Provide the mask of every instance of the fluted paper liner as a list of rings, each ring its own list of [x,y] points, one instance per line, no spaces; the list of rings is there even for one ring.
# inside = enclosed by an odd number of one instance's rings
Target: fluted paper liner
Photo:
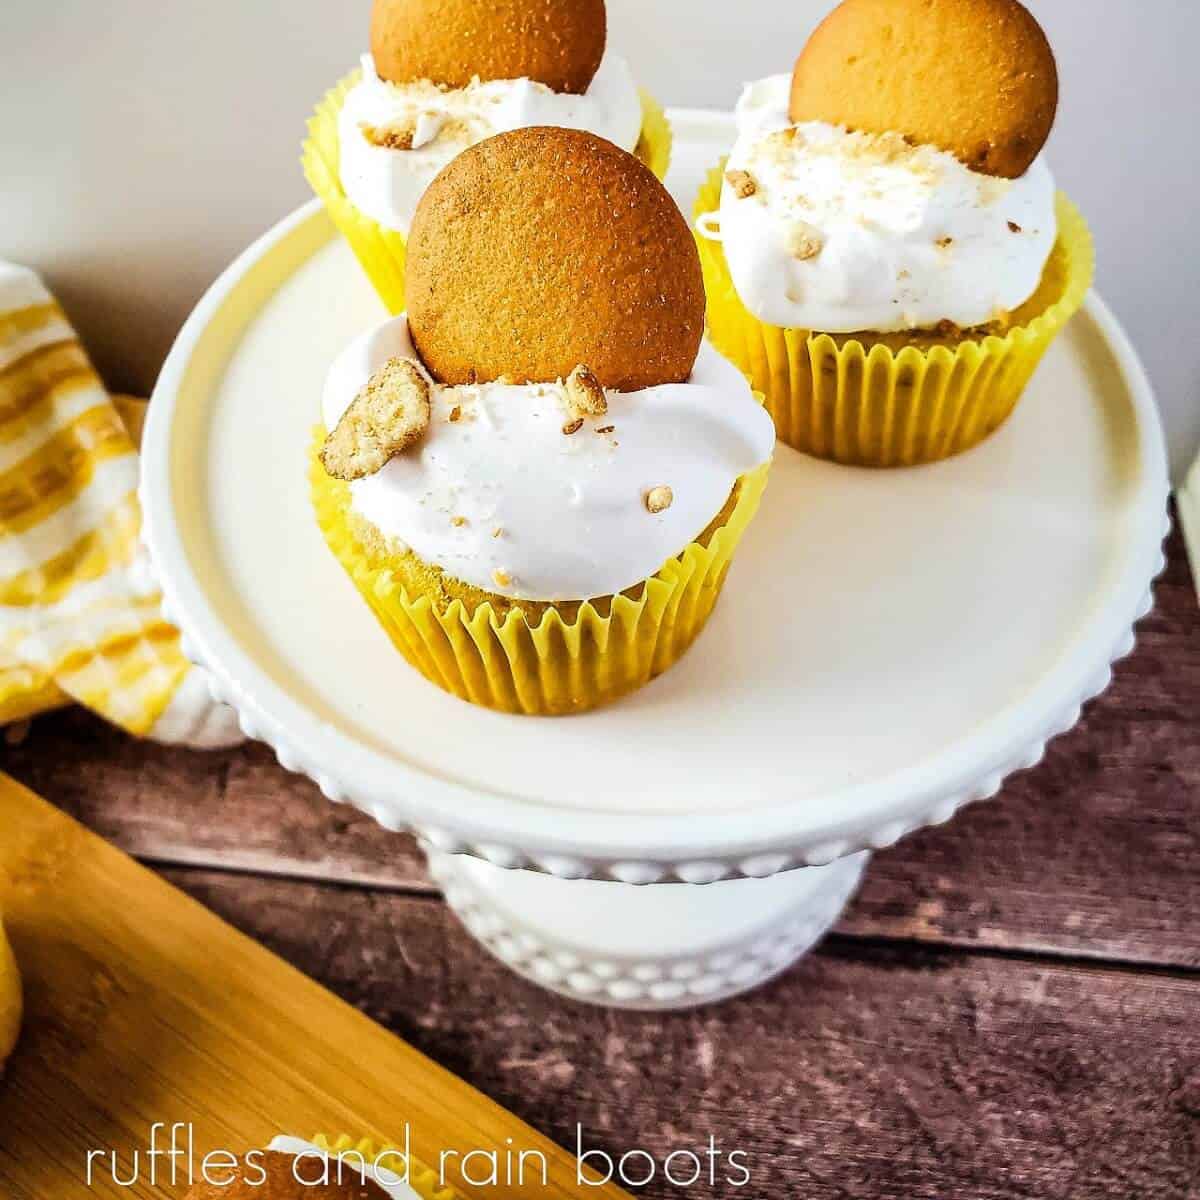
[[[438,1175],[434,1170],[410,1156],[405,1156],[402,1149],[389,1143],[376,1143],[367,1138],[356,1139],[344,1134],[336,1137],[324,1134],[316,1134],[311,1140],[312,1144],[329,1156],[339,1157],[354,1155],[350,1160],[351,1166],[361,1166],[357,1155],[369,1166],[373,1166],[377,1158],[385,1153],[404,1158],[408,1165],[407,1185],[424,1200],[458,1200],[458,1194],[451,1186],[440,1184]],[[391,1160],[387,1159],[380,1165],[389,1168]],[[393,1170],[393,1175],[400,1172]]]
[[[327,93],[308,123],[309,135],[303,146],[302,164],[309,183],[326,208],[336,227],[346,238],[383,302],[394,315],[405,309],[406,234],[387,229],[359,210],[347,197],[341,185],[338,117],[346,96],[362,76],[357,68]],[[670,163],[672,132],[662,107],[645,89],[639,89],[643,116],[642,132],[635,153],[661,179],[665,178]]]
[[[1061,192],[1056,201],[1059,236],[1036,294],[1012,314],[1005,333],[943,337],[931,333],[833,335],[763,324],[747,310],[736,291],[721,244],[696,231],[707,293],[709,334],[715,346],[745,372],[754,388],[763,394],[781,440],[806,453],[844,463],[880,467],[932,462],[961,452],[980,442],[1010,415],[1049,344],[1082,303],[1093,279],[1093,245],[1084,218]],[[694,218],[719,210],[724,161],[711,172],[696,201]]]
[[[327,476],[317,456],[325,431],[318,428],[310,462],[311,493],[317,520],[328,544],[404,658],[428,679],[464,700],[502,711],[535,715],[570,714],[599,706],[639,687],[671,667],[692,644],[709,617],[723,585],[734,550],[755,513],[766,484],[769,462],[742,476],[724,520],[665,564],[654,576],[617,595],[548,607],[534,626],[517,601],[502,617],[487,601],[471,610],[459,599],[444,604],[425,594],[409,595],[385,554],[363,544],[350,523],[350,485]]]

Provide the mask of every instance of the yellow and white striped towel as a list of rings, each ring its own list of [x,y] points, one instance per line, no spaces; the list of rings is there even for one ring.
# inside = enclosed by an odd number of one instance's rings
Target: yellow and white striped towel
[[[233,712],[211,701],[202,673],[183,659],[177,632],[160,615],[160,594],[139,541],[138,458],[135,440],[140,434],[141,402],[115,400],[107,393],[63,312],[32,271],[0,261],[0,725],[75,700],[132,733],[197,746],[227,745],[241,739]]]

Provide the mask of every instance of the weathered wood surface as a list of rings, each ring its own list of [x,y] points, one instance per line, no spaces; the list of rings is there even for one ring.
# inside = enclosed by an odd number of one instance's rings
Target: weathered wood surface
[[[783,978],[748,997],[682,1014],[638,1014],[595,1009],[555,998],[515,977],[473,942],[436,898],[171,868],[166,877],[564,1146],[573,1147],[577,1121],[586,1131],[585,1145],[617,1156],[634,1147],[646,1150],[661,1164],[673,1150],[705,1150],[710,1133],[721,1151],[746,1153],[752,1186],[671,1188],[658,1180],[647,1196],[802,1197],[806,1200],[1083,1200],[1098,1197],[1180,1200],[1200,1193],[1200,977],[931,948],[893,947],[837,935]]]
[[[1200,613],[1178,532],[1170,541],[1168,570],[1157,586],[1157,610],[1140,625],[1136,653],[1118,666],[1113,687],[1089,708],[1079,728],[1052,744],[1043,765],[1011,780],[999,799],[975,807],[944,828],[922,832],[874,859],[864,890],[841,926],[844,932],[945,944],[1081,955],[1152,964],[1200,966]],[[286,774],[261,745],[210,755],[137,744],[77,710],[38,719],[24,745],[0,749],[0,761],[11,773],[128,851],[155,863],[192,865],[413,890],[430,888],[412,839],[386,833],[354,810],[330,805],[308,781]]]

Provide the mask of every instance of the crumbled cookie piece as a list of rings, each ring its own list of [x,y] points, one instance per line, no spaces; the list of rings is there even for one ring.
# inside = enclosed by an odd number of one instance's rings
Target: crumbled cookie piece
[[[935,245],[940,249],[949,249],[953,244],[953,238],[948,236],[944,236],[936,240]]]
[[[455,527],[460,527],[465,526],[468,522],[466,517],[461,515],[456,515],[451,518],[451,525]]]
[[[451,409],[448,415],[448,421],[452,423],[457,423],[462,418],[462,409],[460,405],[454,405]]]
[[[430,139],[431,141],[442,140],[466,141],[475,136],[472,126],[465,120],[455,118],[443,120],[438,127],[436,135]]]
[[[812,259],[821,253],[824,244],[819,231],[812,226],[804,222],[798,222],[789,232],[787,239],[787,250],[795,258],[802,261]]]
[[[330,477],[350,481],[375,474],[392,458],[414,445],[425,435],[431,420],[429,385],[415,363],[409,359],[393,357],[376,371],[356,396],[324,443],[319,456]]]
[[[360,124],[360,130],[368,143],[376,147],[394,150],[412,150],[415,131],[415,125],[395,125],[375,126],[364,122]]]
[[[1014,221],[1010,220],[1007,223],[1010,231],[1015,234],[1018,234],[1022,232],[1022,227]]]
[[[610,424],[610,425],[601,426],[596,428],[595,432],[602,435],[614,432],[615,426]]]
[[[742,199],[753,196],[758,190],[757,182],[749,172],[739,169],[732,169],[725,172],[725,178],[733,190],[736,197]]]
[[[573,416],[604,416],[607,412],[607,403],[604,388],[590,368],[583,364],[579,364],[572,370],[565,383],[567,398]]]
[[[492,573],[492,577],[495,584],[500,587],[508,587],[512,581],[511,577],[507,572],[500,568],[495,568]]]
[[[569,436],[575,434],[583,427],[583,417],[577,417],[565,423],[562,427],[562,434]]]
[[[659,485],[649,489],[644,498],[645,507],[651,513],[659,513],[669,508],[673,501],[673,492],[670,486],[664,485]]]
[[[502,526],[496,526],[492,531],[491,537],[494,539],[501,537],[504,531]]]

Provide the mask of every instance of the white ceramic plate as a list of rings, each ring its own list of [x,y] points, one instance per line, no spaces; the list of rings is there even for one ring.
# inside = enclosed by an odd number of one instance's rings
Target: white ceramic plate
[[[326,368],[343,344],[383,312],[351,255],[314,202],[273,229],[228,269],[189,319],[160,378],[146,431],[143,493],[149,544],[175,621],[251,734],[274,745],[284,765],[311,774],[331,797],[351,800],[391,827],[415,826],[441,848],[469,849],[503,865],[532,864],[561,875],[606,874],[635,881],[766,873],[884,843],[998,788],[1005,773],[1036,761],[1047,738],[1076,722],[1082,702],[1107,685],[1110,662],[1132,645],[1131,625],[1149,606],[1149,583],[1160,568],[1167,486],[1162,434],[1144,371],[1111,314],[1094,295],[1052,349],[1013,418],[978,449],[931,467],[877,473],[820,463],[780,446],[761,513],[747,536],[711,624],[683,663],[630,698],[593,714],[557,719],[514,718],[474,708],[429,685],[398,656],[324,545],[309,511],[305,457]],[[684,206],[731,137],[728,116],[676,111],[677,157],[669,182]]]

